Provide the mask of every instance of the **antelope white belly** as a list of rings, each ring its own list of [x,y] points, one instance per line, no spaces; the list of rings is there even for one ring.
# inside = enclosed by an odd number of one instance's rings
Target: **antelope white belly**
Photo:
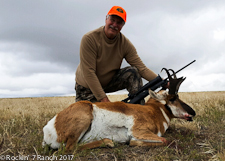
[[[121,142],[128,142],[132,136],[132,134],[131,129],[134,123],[133,122],[134,120],[132,116],[128,116],[122,113],[118,112],[113,112],[108,110],[102,109],[98,107],[94,104],[93,107],[93,118],[92,123],[89,129],[80,141],[81,142],[90,142],[96,140],[100,140],[106,138],[114,140],[112,141]]]

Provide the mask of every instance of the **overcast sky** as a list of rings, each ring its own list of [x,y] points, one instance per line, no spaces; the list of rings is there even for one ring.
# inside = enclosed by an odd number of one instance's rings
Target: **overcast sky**
[[[0,98],[50,96],[75,95],[74,87],[75,81],[75,72],[79,62],[79,47],[81,39],[84,34],[105,24],[105,17],[110,8],[115,5],[123,7],[127,12],[127,22],[121,31],[135,46],[140,57],[147,66],[156,73],[165,76],[159,72],[164,67],[176,70],[196,59],[196,62],[186,69],[177,75],[187,77],[180,87],[180,92],[211,91],[225,91],[225,0],[169,0],[143,0],[139,1],[135,0],[124,1],[118,0],[109,1],[91,0],[6,0],[0,0]],[[124,62],[123,66],[128,65]]]

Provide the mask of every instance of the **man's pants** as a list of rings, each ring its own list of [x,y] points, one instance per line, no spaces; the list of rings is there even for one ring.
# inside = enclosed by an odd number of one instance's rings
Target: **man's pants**
[[[136,67],[132,67],[131,66],[120,69],[116,74],[115,74],[110,82],[104,89],[105,93],[108,93],[118,91],[123,89],[127,89],[129,93],[129,94],[133,94],[137,92],[143,85],[143,83],[140,75]],[[93,94],[90,89],[84,87],[76,83],[75,87],[76,93],[76,102],[82,100],[88,100],[92,102],[97,102],[97,100]]]

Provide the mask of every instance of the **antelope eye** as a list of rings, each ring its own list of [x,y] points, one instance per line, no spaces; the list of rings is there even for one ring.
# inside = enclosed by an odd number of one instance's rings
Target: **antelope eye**
[[[169,100],[169,101],[174,102],[176,99],[176,97],[174,97]]]

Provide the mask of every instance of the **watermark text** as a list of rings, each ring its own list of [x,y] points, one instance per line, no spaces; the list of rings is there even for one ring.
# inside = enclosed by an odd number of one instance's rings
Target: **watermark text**
[[[35,155],[20,155],[16,156],[6,155],[0,155],[0,161],[11,161],[9,160],[16,161],[20,161],[33,160],[40,161],[38,160],[43,161],[53,160],[60,161],[69,160],[73,160],[74,156],[75,155],[65,155],[53,156],[55,155],[51,156]]]

